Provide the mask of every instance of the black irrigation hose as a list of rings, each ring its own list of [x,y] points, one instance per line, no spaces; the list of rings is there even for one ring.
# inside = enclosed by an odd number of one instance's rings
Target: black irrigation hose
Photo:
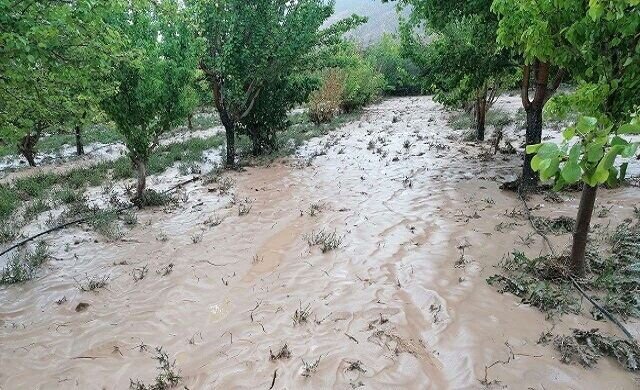
[[[82,223],[87,221],[92,217],[84,217],[79,219],[62,224],[39,233],[33,236],[27,238],[19,242],[4,250],[0,253],[0,257],[40,237],[48,234],[65,228],[74,225]],[[186,181],[180,183],[162,192],[161,194],[167,194],[173,191],[178,188],[196,181],[200,180],[200,176],[196,176]],[[136,207],[135,203],[118,209],[117,208],[116,213],[122,213],[122,212]]]
[[[620,321],[613,316],[610,312],[598,304],[593,298],[589,296],[575,279],[571,275],[570,277],[572,284],[578,291],[584,297],[608,319],[620,329],[631,341],[635,342],[635,338],[633,336]],[[520,191],[518,191],[518,195],[523,204],[528,219],[534,231],[544,239],[550,249],[552,256],[556,256],[551,242],[544,232],[537,228],[534,223],[528,206],[524,197]]]

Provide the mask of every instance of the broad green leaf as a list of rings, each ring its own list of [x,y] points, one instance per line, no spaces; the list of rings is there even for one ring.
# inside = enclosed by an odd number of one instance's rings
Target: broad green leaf
[[[593,117],[586,116],[582,116],[578,121],[576,127],[579,132],[583,134],[587,134],[595,129],[595,127],[597,123],[597,119]]]
[[[587,160],[590,162],[598,162],[602,158],[604,154],[604,150],[602,146],[599,144],[590,144],[587,148],[586,155],[587,153]]]
[[[574,127],[567,127],[563,132],[563,138],[568,141],[569,140],[575,136],[576,130]]]
[[[581,153],[582,147],[582,145],[578,143],[578,144],[573,145],[569,152],[569,161],[571,161],[577,164],[579,158]]]
[[[546,159],[552,158],[556,157],[560,155],[560,151],[559,146],[553,143],[543,143],[539,149],[538,149],[537,153],[541,158]]]
[[[628,123],[621,126],[620,127],[617,132],[619,134],[632,134],[636,135],[640,134],[640,123]]]
[[[532,171],[537,172],[540,170],[542,162],[544,161],[539,155],[535,155],[532,159],[531,162]]]
[[[541,148],[542,144],[534,144],[532,145],[527,145],[526,148],[526,154],[533,154],[537,153],[540,148]]]
[[[572,184],[580,180],[582,173],[580,166],[576,163],[570,161],[570,162],[566,163],[563,168],[561,172],[562,177],[567,183]]]
[[[540,175],[541,179],[544,181],[548,180],[555,176],[559,169],[560,160],[556,157],[548,160],[544,160],[548,163],[546,167],[542,168]]]

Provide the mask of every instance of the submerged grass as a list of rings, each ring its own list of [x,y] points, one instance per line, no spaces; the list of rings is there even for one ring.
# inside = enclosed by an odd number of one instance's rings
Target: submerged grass
[[[88,167],[76,168],[64,173],[42,173],[14,180],[10,185],[0,185],[0,219],[6,219],[12,216],[19,209],[22,202],[29,201],[24,223],[30,221],[40,213],[50,208],[44,207],[49,201],[66,203],[81,202],[85,189],[92,186],[99,186],[111,180],[128,179],[135,175],[128,157],[122,157],[116,160],[98,163]],[[148,174],[157,174],[161,173],[178,162],[188,164],[202,161],[204,152],[219,147],[223,144],[223,138],[220,134],[206,139],[194,138],[183,142],[160,147],[151,157],[148,164]]]
[[[38,242],[33,250],[26,250],[20,253],[15,254],[9,261],[7,265],[0,272],[0,285],[6,285],[20,283],[30,280],[34,278],[38,269],[50,256],[47,244],[43,241]]]
[[[585,330],[573,329],[572,335],[556,336],[553,341],[555,347],[561,354],[561,361],[567,364],[575,362],[589,368],[595,366],[600,358],[604,356],[614,358],[617,362],[630,371],[636,371],[640,369],[640,346],[635,342],[621,339],[600,333],[598,329]]]

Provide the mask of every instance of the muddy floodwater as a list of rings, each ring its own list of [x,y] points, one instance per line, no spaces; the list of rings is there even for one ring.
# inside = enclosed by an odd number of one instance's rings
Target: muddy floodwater
[[[533,230],[522,221],[499,231],[495,226],[507,219],[506,212],[523,206],[515,194],[499,190],[500,183],[517,175],[522,156],[488,153],[490,146],[454,141],[460,134],[447,126],[447,113],[428,97],[389,99],[366,109],[359,119],[303,146],[295,157],[264,166],[223,174],[236,182],[227,194],[216,191],[213,184],[191,183],[183,189],[178,208],[140,211],[137,224],[122,240],[110,241],[79,227],[47,236],[53,257],[32,281],[0,289],[0,389],[127,389],[133,379],[150,384],[157,374],[154,347],[162,347],[184,379],[177,388],[202,389],[639,389],[639,375],[624,370],[613,360],[602,358],[594,368],[563,364],[554,346],[537,344],[541,333],[554,327],[554,333],[569,333],[569,328],[591,329],[620,334],[610,323],[572,314],[548,321],[545,314],[509,294],[499,294],[485,279],[496,273],[499,260],[516,249],[534,256],[548,251],[540,237],[530,236],[526,247],[522,242]],[[632,215],[640,197],[636,186],[600,192],[597,203],[611,208],[609,215],[595,222],[613,225]],[[578,193],[563,193],[564,203],[551,203],[541,195],[531,196],[528,204],[541,216],[576,215]],[[91,292],[81,292],[76,283],[90,277],[108,277],[107,287]],[[332,235],[339,247],[325,251],[307,242],[320,232]],[[175,169],[151,181],[158,185],[177,182]],[[553,238],[558,249],[568,249],[570,234]],[[637,339],[640,335],[640,325],[632,320],[626,324]],[[269,359],[286,345],[291,356]],[[517,99],[506,97],[499,104],[512,109]],[[513,127],[508,134],[517,148],[521,142]],[[141,269],[147,269],[144,279],[135,280]]]

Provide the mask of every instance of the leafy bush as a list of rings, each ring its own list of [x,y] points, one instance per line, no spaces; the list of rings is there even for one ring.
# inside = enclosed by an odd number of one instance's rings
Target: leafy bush
[[[329,69],[325,75],[321,87],[317,90],[311,93],[308,104],[309,108],[309,117],[311,121],[317,125],[330,122],[339,111],[342,104],[342,98],[344,91],[344,75],[339,69]]]
[[[342,98],[342,107],[346,112],[350,112],[354,110],[365,106],[380,97],[385,85],[384,76],[376,70],[373,65],[361,59],[356,65],[345,69],[344,90]]]
[[[402,57],[401,52],[402,45],[393,35],[385,34],[379,42],[366,49],[365,56],[366,60],[373,65],[375,69],[383,75],[385,83],[384,93],[398,96],[405,95],[415,95],[421,92],[421,88],[418,79],[420,71],[418,67],[410,60]]]

